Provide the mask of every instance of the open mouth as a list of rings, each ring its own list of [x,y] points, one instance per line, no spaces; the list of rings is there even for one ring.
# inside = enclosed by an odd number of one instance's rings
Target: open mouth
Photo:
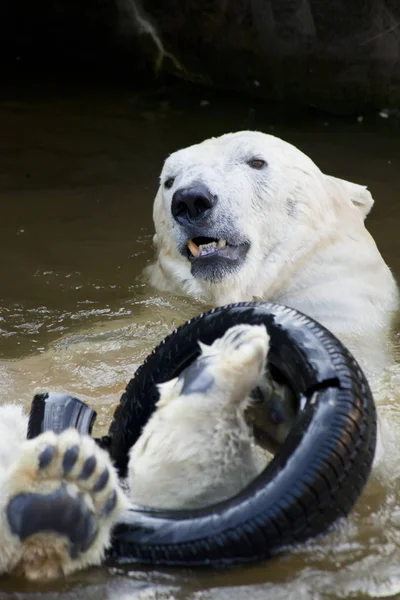
[[[198,236],[186,241],[185,246],[182,250],[182,254],[185,255],[191,264],[191,274],[196,278],[211,281],[219,281],[236,270],[242,265],[250,246],[249,242],[241,240],[238,244],[234,244],[224,238]]]

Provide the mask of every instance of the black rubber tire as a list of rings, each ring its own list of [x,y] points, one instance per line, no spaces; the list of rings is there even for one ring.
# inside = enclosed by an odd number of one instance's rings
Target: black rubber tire
[[[273,369],[279,372],[297,395],[301,407],[287,439],[263,472],[244,490],[233,498],[208,508],[188,511],[157,510],[145,507],[134,507],[123,514],[113,532],[113,544],[107,555],[117,562],[135,562],[168,565],[209,565],[242,563],[267,558],[287,546],[301,542],[326,530],[337,518],[348,514],[367,480],[374,456],[376,439],[376,416],[374,402],[367,382],[355,359],[331,333],[315,321],[292,309],[268,303],[244,303],[215,309],[186,323],[164,340],[146,360],[129,383],[114,416],[110,429],[110,452],[122,475],[126,472],[129,448],[134,444],[153,410],[158,397],[157,384],[177,376],[199,354],[198,339],[209,344],[232,326],[240,323],[265,324],[271,337],[271,347],[268,360]]]
[[[76,429],[82,434],[91,434],[92,428],[96,417],[96,413],[82,401],[71,396],[57,393],[45,393],[36,395],[33,399],[29,416],[27,438],[31,439],[36,437],[47,430],[51,430],[58,434],[71,427]]]

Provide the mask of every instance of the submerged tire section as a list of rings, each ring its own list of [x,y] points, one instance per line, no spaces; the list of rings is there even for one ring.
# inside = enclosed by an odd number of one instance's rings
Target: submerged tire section
[[[373,399],[367,382],[355,359],[329,331],[308,317],[292,309],[268,303],[243,303],[214,309],[187,322],[165,339],[149,356],[129,383],[116,411],[110,429],[110,452],[122,476],[126,473],[128,453],[154,409],[158,398],[157,384],[175,377],[199,355],[198,340],[210,344],[232,326],[240,323],[265,324],[272,341],[267,363],[287,382],[297,396],[301,407],[288,437],[262,473],[245,489],[233,498],[207,508],[187,511],[156,510],[148,507],[134,507],[123,514],[115,528],[109,557],[120,562],[135,562],[170,565],[236,564],[268,557],[285,547],[303,541],[324,531],[339,517],[347,515],[360,493],[369,475],[374,455],[376,439],[376,415]]]

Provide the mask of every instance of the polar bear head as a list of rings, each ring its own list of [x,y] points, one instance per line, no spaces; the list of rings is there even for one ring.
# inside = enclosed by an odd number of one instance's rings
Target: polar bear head
[[[276,137],[255,131],[242,131],[221,136],[175,152],[166,160],[161,174],[160,185],[155,201],[153,214],[156,232],[154,240],[157,251],[157,262],[151,274],[152,283],[160,288],[183,291],[195,295],[207,297],[218,302],[228,297],[223,290],[235,288],[239,289],[238,299],[265,295],[260,286],[260,278],[266,280],[265,268],[268,264],[269,274],[283,262],[289,261],[304,247],[319,242],[324,230],[329,237],[339,219],[345,229],[350,222],[361,224],[374,202],[366,187],[324,175],[308,157],[295,147]]]

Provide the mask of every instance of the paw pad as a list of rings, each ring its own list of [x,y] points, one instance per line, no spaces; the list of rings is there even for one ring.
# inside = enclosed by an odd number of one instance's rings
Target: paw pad
[[[106,467],[102,473],[97,481],[93,487],[92,491],[95,492],[99,492],[103,490],[106,486],[109,480],[109,472],[107,468]]]
[[[51,532],[59,534],[68,538],[70,542],[70,552],[71,556],[78,554],[83,547],[88,547],[93,540],[97,532],[94,517],[85,503],[81,501],[80,497],[73,497],[68,493],[65,483],[60,488],[51,494],[21,494],[13,498],[7,506],[7,516],[11,531],[23,541],[34,534],[42,532]]]
[[[76,445],[67,450],[64,455],[62,464],[64,473],[65,474],[69,473],[75,465],[77,461],[79,454],[79,447],[80,446]]]
[[[35,534],[52,534],[45,538],[49,549],[58,536],[68,541],[66,552],[72,560],[85,552],[92,546],[99,532],[118,505],[120,498],[118,483],[106,453],[95,445],[95,441],[86,436],[80,437],[76,431],[68,430],[57,436],[46,433],[28,442],[12,475],[12,481],[16,482],[13,495],[6,508],[7,518],[11,532],[23,542]],[[26,482],[25,489],[17,486],[19,481]],[[111,527],[111,521],[105,527]]]
[[[40,469],[44,469],[48,467],[53,460],[55,455],[56,451],[55,447],[49,446],[48,446],[40,453],[38,458],[39,462],[39,467]]]
[[[188,367],[180,374],[179,379],[183,381],[183,383],[180,395],[188,395],[197,393],[202,394],[208,393],[214,384],[214,378],[209,368],[211,359],[200,357]]]
[[[97,462],[95,456],[90,456],[90,457],[86,459],[83,465],[80,473],[78,477],[78,480],[86,480],[90,478],[93,474],[96,468],[97,464]]]

